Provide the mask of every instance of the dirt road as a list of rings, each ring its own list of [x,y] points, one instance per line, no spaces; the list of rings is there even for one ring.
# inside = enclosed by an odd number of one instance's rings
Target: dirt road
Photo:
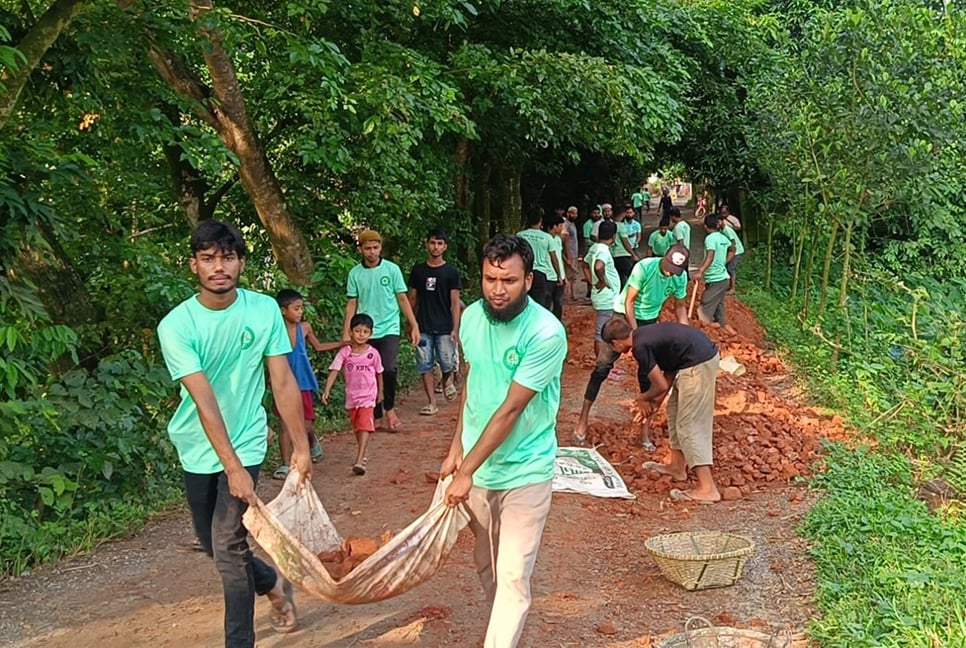
[[[730,351],[750,368],[746,376],[720,379],[716,425],[716,468],[744,497],[710,506],[670,503],[666,485],[639,471],[640,462],[653,457],[635,446],[636,431],[625,408],[636,391],[631,358],[619,361],[627,375],[606,382],[593,413],[590,436],[615,463],[639,498],[635,501],[613,501],[556,493],[533,582],[534,602],[521,647],[641,647],[679,630],[691,615],[702,615],[719,624],[773,629],[788,628],[799,634],[812,615],[813,571],[795,529],[814,497],[801,485],[788,484],[789,474],[771,471],[771,448],[785,457],[802,448],[777,448],[788,434],[815,440],[819,432],[839,427],[785,393],[781,363],[766,351],[756,323],[729,298],[737,333],[712,332],[723,352]],[[78,648],[217,646],[222,643],[220,587],[214,567],[204,555],[176,551],[193,537],[184,510],[154,520],[133,537],[105,544],[94,552],[41,569],[24,578],[0,584],[0,645]],[[256,619],[259,647],[444,646],[471,647],[480,644],[487,616],[471,559],[472,535],[466,530],[444,568],[426,584],[398,598],[368,606],[338,607],[297,594],[302,629],[287,636],[275,635],[269,627],[267,601],[257,601]],[[373,438],[369,475],[356,479],[349,472],[355,442],[349,433],[326,438],[324,459],[312,480],[342,534],[375,536],[387,529],[399,530],[427,506],[433,489],[422,473],[438,469],[456,422],[456,404],[443,402],[436,417],[419,417],[420,393],[404,397],[400,411],[405,427],[398,435],[379,433]],[[747,535],[758,544],[740,582],[731,588],[689,593],[663,579],[643,543],[653,533],[712,528]],[[589,307],[568,305],[566,317],[573,340],[566,370],[557,437],[566,446],[577,417],[590,363]],[[279,484],[263,477],[257,490],[263,499],[271,499]],[[665,431],[658,420],[657,459],[667,452]],[[797,473],[806,460],[788,462]]]

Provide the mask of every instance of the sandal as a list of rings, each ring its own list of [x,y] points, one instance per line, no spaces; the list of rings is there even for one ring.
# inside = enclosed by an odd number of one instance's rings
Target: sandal
[[[419,411],[420,415],[430,416],[436,414],[439,410],[438,406],[432,404],[428,404],[424,406]]]
[[[457,389],[453,383],[448,383],[444,389],[444,395],[447,401],[451,401],[455,399],[457,395]]]
[[[288,476],[290,472],[289,466],[285,465],[281,465],[273,472],[272,478],[276,480],[285,480]]]
[[[298,626],[297,614],[293,596],[293,589],[291,583],[280,575],[278,577],[283,579],[283,599],[281,603],[273,603],[270,619],[271,626],[276,633],[285,634],[293,632]]]
[[[654,453],[657,449],[655,444],[650,439],[641,441],[641,446],[645,451]]]
[[[681,502],[694,502],[705,505],[713,505],[721,500],[714,500],[700,499],[693,496],[689,491],[677,489],[671,489],[669,492],[669,497],[672,501]]]
[[[353,465],[352,470],[355,475],[361,476],[366,474],[367,470],[368,458],[366,457],[361,461],[363,462]]]
[[[310,450],[310,455],[312,463],[318,463],[322,460],[323,456],[323,450],[321,445],[317,439],[314,444]]]

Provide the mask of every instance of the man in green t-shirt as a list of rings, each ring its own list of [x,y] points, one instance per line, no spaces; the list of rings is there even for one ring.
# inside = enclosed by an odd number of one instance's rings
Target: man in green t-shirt
[[[257,503],[254,488],[267,451],[269,429],[263,402],[266,368],[277,407],[284,424],[291,430],[304,429],[301,392],[286,357],[292,350],[285,323],[274,298],[236,287],[245,263],[245,243],[235,225],[204,219],[191,234],[189,267],[199,280],[200,292],[172,309],[157,326],[162,355],[172,379],[180,382],[181,401],[168,426],[168,433],[181,461],[187,500],[196,536],[203,550],[214,559],[222,581],[225,605],[225,644],[230,647],[251,648],[255,644],[254,595],[266,595],[272,603],[271,623],[276,632],[285,633],[296,630],[297,620],[291,585],[272,567],[253,555],[248,547],[242,517],[248,506]],[[307,435],[295,434],[293,441],[292,467],[304,482],[312,474]]]
[[[534,256],[533,279],[529,294],[535,301],[548,310],[552,310],[553,286],[557,281],[557,268],[560,266],[556,251],[552,250],[553,245],[552,236],[542,229],[542,215],[537,212],[528,215],[526,221],[526,229],[519,231],[517,236],[527,241],[531,246]]]
[[[689,257],[687,249],[682,246],[674,246],[661,258],[651,258],[643,259],[635,265],[627,284],[615,300],[614,309],[616,313],[623,314],[631,326],[635,328],[656,322],[665,301],[673,294],[676,299],[676,317],[681,324],[689,324],[684,303],[687,289],[687,272]],[[574,442],[578,444],[585,442],[590,410],[604,381],[610,375],[619,356],[609,345],[603,344],[600,348],[596,361],[586,388],[580,416],[573,437]],[[650,449],[654,449],[648,438],[644,445]]]
[[[720,210],[719,223],[720,230],[732,243],[735,247],[735,252],[726,266],[730,278],[729,293],[734,293],[736,288],[736,275],[737,267],[744,253],[745,249],[740,237],[736,232],[741,229],[741,224],[739,219],[730,213],[730,208],[726,205],[722,205]]]
[[[591,301],[595,311],[594,351],[596,355],[600,353],[603,343],[600,333],[603,326],[612,317],[614,301],[620,289],[620,279],[611,252],[611,248],[617,227],[613,221],[601,223],[598,232],[599,240],[591,246],[583,261],[588,282],[591,287]]]
[[[704,243],[706,252],[705,259],[695,275],[695,279],[699,281],[704,277],[705,285],[698,311],[699,318],[704,322],[718,322],[722,327],[726,326],[725,299],[730,282],[726,266],[735,252],[735,246],[726,236],[719,231],[719,220],[717,214],[710,214],[705,217],[704,226],[706,234]]]
[[[659,223],[658,229],[651,233],[648,239],[646,257],[663,257],[665,254],[675,242],[674,236],[673,232],[669,230],[670,224],[669,219],[662,217]]]
[[[645,213],[649,214],[651,199],[651,194],[646,185],[642,191],[642,202]]]
[[[678,207],[671,207],[668,214],[670,223],[673,229],[673,233],[675,242],[682,245],[690,250],[691,236],[691,227],[689,223],[683,219]]]
[[[631,195],[631,201],[634,214],[638,221],[641,219],[642,215],[643,195],[640,190],[639,190]]]
[[[454,475],[444,497],[448,507],[465,503],[470,513],[470,527],[476,537],[474,559],[486,596],[492,605],[483,646],[506,648],[517,646],[531,602],[530,580],[550,507],[554,461],[557,447],[555,428],[560,399],[560,380],[568,345],[563,325],[526,295],[531,283],[534,262],[532,248],[519,236],[497,234],[483,249],[481,300],[466,308],[459,329],[467,367],[456,431],[449,451],[439,470],[442,477]]]
[[[402,424],[394,409],[398,370],[398,357],[400,338],[400,312],[405,316],[410,325],[409,339],[415,347],[420,342],[420,330],[409,300],[407,284],[398,265],[381,257],[382,243],[380,234],[372,230],[363,230],[358,238],[362,262],[353,267],[348,274],[346,293],[347,297],[342,336],[345,341],[351,340],[350,323],[356,313],[368,314],[373,320],[374,325],[371,338],[367,342],[380,353],[384,369],[383,376],[383,403],[377,403],[374,412],[376,426],[385,416],[385,425],[390,432],[398,431]]]
[[[632,246],[629,239],[628,220],[633,221],[634,212],[630,205],[625,205],[624,210],[614,215],[614,221],[617,225],[617,234],[611,248],[614,261],[620,279],[621,289],[625,285],[635,263],[639,258],[636,251]]]

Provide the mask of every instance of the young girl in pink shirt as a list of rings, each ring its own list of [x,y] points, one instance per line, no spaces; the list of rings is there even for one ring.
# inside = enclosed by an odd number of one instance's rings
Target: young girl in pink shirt
[[[383,400],[383,367],[380,354],[376,349],[368,344],[374,325],[371,316],[357,313],[350,321],[350,344],[338,352],[329,368],[329,373],[321,399],[323,403],[327,403],[330,392],[340,372],[345,376],[346,407],[357,441],[357,455],[352,470],[355,475],[365,475],[367,468],[367,450],[370,434],[375,430],[374,417],[374,406]]]

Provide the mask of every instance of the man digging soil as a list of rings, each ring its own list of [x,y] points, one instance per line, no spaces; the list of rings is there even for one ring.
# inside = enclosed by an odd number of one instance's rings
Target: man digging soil
[[[651,461],[643,463],[644,467],[682,482],[686,480],[688,467],[692,469],[699,485],[693,490],[672,489],[668,495],[674,501],[695,501],[704,505],[720,501],[721,497],[712,475],[712,433],[716,380],[719,358],[716,346],[704,333],[690,326],[673,322],[657,323],[635,329],[622,317],[615,317],[603,326],[602,337],[619,355],[631,351],[638,364],[638,379],[642,392],[638,398],[639,418],[646,421],[671,390],[667,408],[671,460],[669,465]]]

